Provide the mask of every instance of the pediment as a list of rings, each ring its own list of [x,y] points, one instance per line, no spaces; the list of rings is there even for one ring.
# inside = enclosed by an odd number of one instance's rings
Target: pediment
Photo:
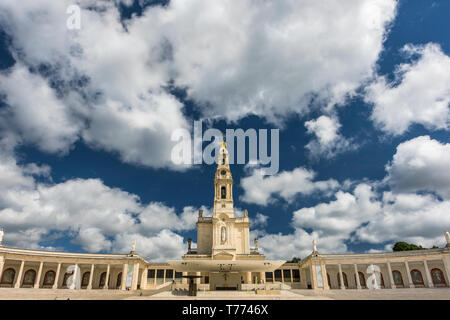
[[[222,252],[219,252],[213,256],[213,259],[218,260],[232,260],[233,258],[233,254],[230,253],[225,251],[220,251]]]

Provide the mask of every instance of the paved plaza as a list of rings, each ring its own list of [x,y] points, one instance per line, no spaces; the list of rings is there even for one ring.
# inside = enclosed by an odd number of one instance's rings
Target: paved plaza
[[[161,292],[154,294],[150,291],[140,291],[130,292],[118,290],[72,290],[62,289],[56,290],[50,289],[46,290],[38,289],[20,289],[0,288],[0,300],[63,300],[67,299],[74,300],[182,300],[408,300],[412,299],[417,300],[450,300],[450,288],[430,289],[426,288],[420,289],[407,289],[359,290],[282,290],[280,295],[258,295],[253,292],[241,292],[212,291],[198,292],[198,297],[190,297],[182,295],[175,295],[168,291]]]

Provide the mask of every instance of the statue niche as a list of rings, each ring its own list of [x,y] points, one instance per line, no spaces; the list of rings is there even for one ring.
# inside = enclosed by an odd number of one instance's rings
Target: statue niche
[[[226,227],[222,226],[224,227],[221,227],[221,242],[224,243],[226,242],[227,238]]]

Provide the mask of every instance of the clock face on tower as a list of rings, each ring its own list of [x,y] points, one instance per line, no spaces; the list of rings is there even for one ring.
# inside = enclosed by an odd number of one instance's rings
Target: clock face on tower
[[[222,170],[221,173],[221,175],[224,175],[222,176],[226,175],[226,171],[224,170]]]

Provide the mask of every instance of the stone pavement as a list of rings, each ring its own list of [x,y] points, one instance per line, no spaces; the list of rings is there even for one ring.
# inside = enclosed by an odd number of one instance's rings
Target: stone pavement
[[[12,288],[0,288],[0,300],[64,300],[68,299],[75,300],[117,300],[126,298],[138,294],[135,292],[116,290],[80,290],[58,289],[32,289],[22,288],[18,289]]]
[[[56,290],[48,289],[26,289],[0,288],[0,300],[51,300],[60,299],[83,300],[119,300],[123,299],[142,300],[328,300],[332,299],[341,300],[408,300],[412,299],[419,300],[450,300],[450,288],[440,288],[430,289],[426,288],[408,289],[356,290],[304,290],[300,289],[286,290],[281,291],[281,295],[257,295],[253,292],[207,291],[199,291],[197,297],[192,297],[175,295],[167,291],[158,293],[154,295],[140,295],[140,291],[134,292],[129,292],[117,290],[74,290],[60,289]]]
[[[125,299],[147,300],[145,299],[158,300],[329,300],[332,298],[321,296],[305,296],[301,294],[292,292],[284,289],[279,295],[259,295],[252,291],[199,291],[195,297],[175,295],[167,291],[150,296],[131,296]]]
[[[365,289],[357,290],[353,289],[341,290],[307,290],[295,289],[289,291],[306,297],[325,297],[338,300],[450,300],[450,288],[436,288],[432,289],[426,288],[404,289],[401,288],[397,289],[389,289],[371,290]]]

